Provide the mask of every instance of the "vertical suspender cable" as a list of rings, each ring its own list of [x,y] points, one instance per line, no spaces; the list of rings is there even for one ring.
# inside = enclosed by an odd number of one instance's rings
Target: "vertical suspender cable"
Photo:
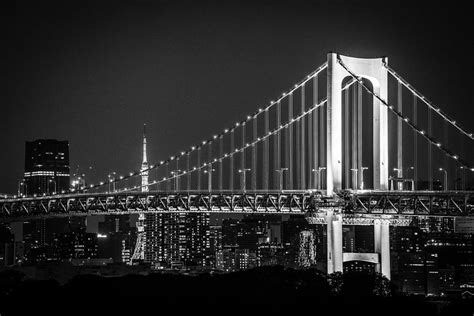
[[[300,159],[301,153],[301,132],[300,128],[301,124],[301,120],[296,120],[295,125],[294,131],[295,135],[295,153],[296,155],[294,163],[295,163],[295,176],[296,180],[294,182],[294,188],[297,189],[301,189],[301,172],[300,174],[301,168],[301,157]],[[298,113],[299,116],[298,110],[295,111]]]
[[[176,173],[172,176],[176,177],[175,182],[177,184],[175,190],[178,191],[179,189],[179,185],[180,177],[178,177],[178,174],[182,171],[178,171],[179,169],[179,157],[177,157],[175,161],[176,163],[175,162],[176,166],[175,167]]]
[[[201,148],[200,146],[197,150],[197,165],[198,169],[196,170],[197,172],[197,190],[200,191],[201,189],[201,167],[200,169],[201,163]]]
[[[278,172],[275,171],[278,169],[279,169],[278,164],[278,156],[277,152],[278,144],[278,131],[277,133],[272,135],[273,139],[273,167],[270,171],[273,176],[272,189],[278,189]]]
[[[244,151],[245,145],[245,121],[242,125],[241,130],[242,128],[242,141],[241,160],[241,169],[244,173],[245,171],[245,149]],[[246,189],[246,184],[244,181],[245,177],[241,177],[241,189],[244,190]]]
[[[312,138],[313,146],[313,162],[312,164],[314,169],[317,170],[319,167],[319,140],[318,136],[319,134],[318,130],[319,122],[318,123],[319,117],[319,109],[315,110],[317,111],[312,111],[313,117],[312,116],[313,122],[313,140]],[[319,83],[317,74],[313,79],[313,105],[317,105],[319,100],[318,89],[318,85]],[[320,189],[320,184],[318,180],[317,174],[311,170],[311,176],[313,180],[312,182],[313,184],[312,188]]]
[[[212,162],[212,147],[213,143],[212,141],[208,143],[208,172],[210,173],[207,178],[208,183],[208,191],[211,191],[212,189],[212,180],[213,172],[212,167],[213,169]]]
[[[319,164],[322,168],[326,166],[326,158],[327,160],[326,151],[326,115],[327,105],[324,105],[326,106],[320,108],[320,110],[319,137],[320,152],[319,159],[320,160]],[[324,174],[320,172],[319,178],[320,180],[320,189],[322,189],[326,188],[325,181],[326,178]]]
[[[190,163],[190,155],[189,151],[186,155],[186,161],[187,179],[187,190],[190,191],[191,189],[191,180]]]
[[[230,163],[229,172],[229,190],[233,190],[234,180],[234,154],[233,156],[234,150],[234,128],[232,128],[230,132],[230,154],[231,154],[229,159]]]
[[[314,188],[313,178],[312,173],[312,169],[314,169],[313,162],[313,149],[314,145],[313,138],[313,121],[314,111],[311,111],[308,115],[308,122],[307,133],[308,139],[307,141],[308,147],[307,151],[308,155],[307,167],[308,179],[307,188],[310,189]]]
[[[280,171],[281,167],[281,132],[279,129],[276,136],[277,141],[276,150],[276,155],[277,159],[276,160],[276,164],[275,169]],[[277,118],[276,116],[277,122],[277,128],[279,128],[281,124],[281,103],[282,102],[278,101],[277,106]],[[277,181],[275,185],[275,188],[279,189],[279,179],[277,179]],[[279,177],[283,177],[283,176],[282,172],[279,172]]]
[[[358,184],[357,189],[361,188],[362,180],[362,173],[363,155],[362,148],[363,150],[362,135],[362,129],[363,119],[362,114],[363,110],[362,95],[362,87],[360,83],[357,83],[357,111],[358,109],[357,118],[357,129],[358,127],[357,135],[358,141],[357,139],[357,144],[358,148],[357,151],[358,159],[357,157],[358,167]]]
[[[398,117],[400,118],[397,118],[397,162],[398,174],[397,172],[398,177],[403,177],[403,133],[402,118]],[[397,109],[401,114],[402,110],[402,85],[399,81],[397,84]],[[402,183],[398,183],[398,190],[402,189]]]
[[[254,143],[252,145],[252,152],[251,183],[251,188],[254,192],[255,191],[257,187],[257,145],[258,144]],[[252,129],[253,135],[253,142],[257,141],[257,119],[254,115],[253,120],[253,125]]]
[[[300,118],[300,143],[301,147],[300,158],[300,189],[305,189],[306,185],[305,159],[306,152],[305,143],[305,117]],[[301,87],[301,114],[305,112],[305,85],[304,83]]]
[[[269,141],[267,136],[264,140],[264,152],[263,173],[262,171],[263,179],[263,190],[268,190],[269,176]],[[266,109],[264,115],[264,121],[265,119],[264,125],[265,135],[268,135],[269,129],[269,114],[268,109]]]
[[[287,150],[288,156],[288,176],[289,180],[288,182],[287,189],[292,190],[293,188],[293,124],[289,124],[288,127],[288,152]],[[289,122],[291,122],[293,115],[293,94],[291,93],[290,92],[289,99],[288,114],[289,118]]]
[[[413,151],[414,149],[413,166],[414,167],[413,171],[414,189],[416,190],[417,189],[418,177],[418,134],[414,129],[413,133],[414,143],[413,141],[414,145]],[[414,124],[417,124],[417,115],[418,117],[417,109],[417,96],[413,95],[413,114]]]
[[[166,183],[166,191],[168,191],[168,193],[171,189],[171,185],[169,177],[169,163],[166,163],[165,170],[165,176],[167,180]]]
[[[433,178],[432,159],[432,146],[430,141],[428,141],[428,176],[429,186],[429,190],[433,190]],[[427,108],[428,112],[428,135],[432,136],[432,112],[431,108]]]
[[[351,105],[352,111],[352,156],[351,169],[358,169],[357,162],[357,140],[358,142],[357,133],[357,115],[358,111],[357,94],[357,85],[354,85],[351,90],[352,90],[352,107]],[[351,186],[352,189],[357,189],[357,183],[358,172],[352,172],[351,170],[351,175],[352,179]]]
[[[218,188],[221,192],[223,189],[223,163],[222,158],[219,161],[218,177],[219,177],[218,184]],[[223,156],[223,135],[221,135],[219,139],[219,157],[221,157]]]

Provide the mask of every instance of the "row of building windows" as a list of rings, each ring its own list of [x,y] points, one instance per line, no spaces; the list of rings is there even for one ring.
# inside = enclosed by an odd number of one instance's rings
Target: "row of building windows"
[[[68,173],[57,172],[51,171],[36,171],[32,172],[24,172],[24,177],[44,176],[51,176],[66,177],[70,177],[70,174]]]

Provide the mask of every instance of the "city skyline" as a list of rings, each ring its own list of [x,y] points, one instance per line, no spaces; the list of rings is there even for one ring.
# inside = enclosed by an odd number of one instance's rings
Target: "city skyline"
[[[472,50],[469,10],[454,3],[435,2],[372,1],[212,2],[138,1],[27,4],[19,1],[12,3],[6,12],[7,48],[0,53],[6,62],[6,92],[0,95],[4,119],[0,142],[0,264],[0,297],[24,300],[29,295],[76,298],[86,293],[117,309],[126,304],[104,301],[104,295],[158,296],[157,305],[233,306],[259,304],[267,313],[283,305],[294,314],[298,305],[342,310],[403,314],[402,310],[453,316],[474,306],[474,113],[471,109],[472,65],[466,61]],[[20,310],[12,302],[0,310]]]

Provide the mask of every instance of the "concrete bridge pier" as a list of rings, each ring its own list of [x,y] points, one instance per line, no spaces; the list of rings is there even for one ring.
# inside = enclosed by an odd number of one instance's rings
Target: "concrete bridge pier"
[[[380,273],[390,279],[390,248],[389,225],[389,221],[380,219],[374,219],[374,245],[375,251],[379,256],[379,263],[376,264],[376,271]]]
[[[343,222],[343,214],[334,214],[334,210],[328,210],[326,215],[327,235],[327,273],[330,274],[336,272],[343,272],[343,262],[354,261],[363,261],[375,264],[375,271],[390,279],[390,247],[389,224],[389,220],[377,219],[373,219],[374,231],[374,253],[343,253],[343,232],[342,228]]]
[[[343,272],[343,243],[342,218],[342,214],[334,214],[333,210],[327,211],[327,216],[326,220],[327,224],[327,270],[328,274],[335,272]]]

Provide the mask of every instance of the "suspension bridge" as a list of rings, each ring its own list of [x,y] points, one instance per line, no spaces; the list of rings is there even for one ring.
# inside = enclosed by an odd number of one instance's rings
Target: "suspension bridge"
[[[412,218],[419,216],[474,216],[474,192],[466,189],[473,177],[474,166],[467,158],[474,136],[419,92],[388,65],[388,58],[355,58],[329,52],[324,63],[275,99],[227,128],[177,154],[155,164],[148,164],[146,157],[146,139],[144,139],[144,160],[140,169],[94,184],[50,195],[9,197],[0,199],[1,221],[9,221],[21,218],[81,215],[162,212],[278,213],[305,214],[311,223],[328,225],[328,272],[342,271],[343,261],[363,260],[375,263],[379,271],[390,278],[389,225],[409,225]],[[363,254],[342,253],[342,229],[342,225],[374,225],[375,253]]]

